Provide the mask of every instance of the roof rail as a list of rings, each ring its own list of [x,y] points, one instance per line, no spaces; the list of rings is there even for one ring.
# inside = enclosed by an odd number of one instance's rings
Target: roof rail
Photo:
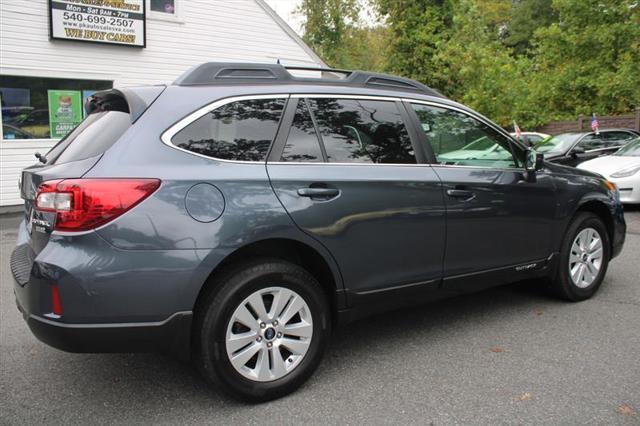
[[[239,84],[282,84],[303,83],[325,85],[339,85],[351,87],[369,87],[393,90],[412,91],[438,97],[443,97],[440,93],[416,81],[410,79],[372,72],[313,67],[295,66],[284,66],[279,64],[210,62],[193,67],[177,79],[173,84],[183,86],[210,85]]]

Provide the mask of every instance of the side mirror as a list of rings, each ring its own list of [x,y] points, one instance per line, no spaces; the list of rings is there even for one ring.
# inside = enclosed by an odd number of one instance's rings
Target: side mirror
[[[533,149],[529,148],[526,152],[525,169],[527,172],[532,173],[542,169],[544,164],[544,157],[543,153],[539,153]]]
[[[575,158],[582,154],[583,154],[586,152],[584,148],[579,146],[575,146],[571,152],[571,155]]]

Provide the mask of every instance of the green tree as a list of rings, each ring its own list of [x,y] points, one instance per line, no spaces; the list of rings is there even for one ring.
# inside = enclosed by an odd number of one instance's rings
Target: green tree
[[[510,13],[511,17],[507,27],[507,36],[505,39],[505,44],[514,49],[514,53],[518,55],[527,53],[530,49],[534,34],[537,29],[547,27],[558,20],[558,15],[552,6],[552,0],[518,0],[513,6]]]
[[[640,3],[635,0],[553,0],[553,6],[559,14],[559,21],[536,31],[535,44],[535,69],[530,84],[531,89],[530,102],[540,111],[539,122],[557,119],[573,118],[578,114],[589,114],[593,113],[608,114],[626,112],[640,104]]]
[[[612,114],[626,112],[640,104],[640,2],[636,0],[520,0],[512,4],[510,0],[362,0],[304,0],[300,9],[305,18],[305,39],[331,66],[384,71],[416,79],[440,91],[446,96],[469,105],[505,126],[509,126],[514,118],[524,128],[531,128],[552,120],[575,118],[577,114]],[[379,14],[380,24],[371,27],[358,22],[358,14],[365,1]]]
[[[453,19],[452,12],[452,0],[374,0],[374,6],[388,28],[388,44],[387,67],[390,72],[405,76],[414,78],[430,86],[441,90],[448,87],[449,77],[441,68],[436,66],[432,59],[437,54],[440,44],[448,40]]]
[[[356,0],[303,0],[296,12],[304,18],[303,29],[303,39],[325,62],[334,67],[340,67],[348,61],[346,43],[350,36],[350,32],[357,22],[360,6]]]
[[[523,126],[529,126],[534,121],[531,113],[528,109],[526,99],[528,91],[525,76],[530,64],[526,58],[515,58],[510,55],[510,51],[503,46],[489,21],[490,17],[485,15],[475,0],[458,0],[453,10],[453,20],[449,39],[438,44],[438,49],[431,61],[441,74],[448,77],[446,86],[438,89],[453,99],[468,105],[503,125],[510,126],[514,118]]]

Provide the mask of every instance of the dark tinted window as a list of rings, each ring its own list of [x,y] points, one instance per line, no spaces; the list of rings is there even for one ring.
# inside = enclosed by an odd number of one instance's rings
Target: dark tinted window
[[[371,100],[318,98],[309,100],[327,155],[329,162],[360,163],[388,163],[415,164],[416,162],[411,141],[396,105],[392,102]]]
[[[604,133],[604,137],[606,141],[616,145],[620,144],[621,145],[637,137],[637,136],[629,132],[619,131],[608,132]]]
[[[586,151],[603,148],[605,148],[612,143],[606,142],[602,133],[598,135],[594,134],[590,134],[584,137],[576,146],[583,148]]]
[[[63,139],[51,149],[45,156],[50,163],[63,163],[80,160],[95,156],[103,153],[116,142],[131,125],[131,121],[129,113],[117,111],[105,111],[91,114],[83,121]]]
[[[264,161],[275,134],[285,101],[285,99],[256,99],[230,103],[212,111],[199,118],[177,133],[172,139],[172,143],[181,148],[200,154],[221,159],[244,161]]]
[[[299,99],[293,122],[282,155],[282,161],[318,162],[323,161],[322,155],[317,135],[306,103],[304,99]]]
[[[413,108],[418,116],[422,129],[435,154],[437,162],[441,164],[471,166],[493,168],[507,168],[518,167],[519,163],[512,153],[516,152],[521,153],[511,144],[507,138],[482,122],[466,114],[456,111],[433,106],[418,104],[413,104]]]

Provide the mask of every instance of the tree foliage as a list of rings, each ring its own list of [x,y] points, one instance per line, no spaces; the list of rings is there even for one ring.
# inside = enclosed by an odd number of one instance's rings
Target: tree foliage
[[[465,103],[506,126],[514,119],[526,128],[531,128],[552,120],[574,118],[578,114],[612,114],[626,112],[640,105],[640,0],[303,0],[300,10],[306,21],[304,38],[331,66],[384,71],[416,79],[437,89],[450,98]],[[359,14],[363,7],[373,8],[378,13],[378,23],[360,22]]]
[[[505,28],[506,30],[505,44],[514,49],[514,54],[519,55],[528,53],[532,46],[533,37],[536,30],[550,25],[558,21],[558,16],[557,12],[552,6],[552,0],[520,0],[514,4],[509,13],[510,19]]]

